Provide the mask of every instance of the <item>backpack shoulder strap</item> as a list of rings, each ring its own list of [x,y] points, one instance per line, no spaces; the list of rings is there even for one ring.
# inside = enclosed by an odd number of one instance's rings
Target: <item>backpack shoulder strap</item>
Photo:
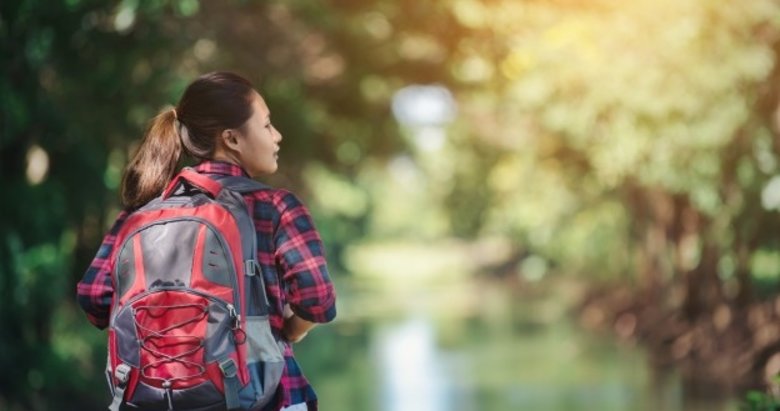
[[[209,174],[208,178],[214,180],[222,187],[222,191],[215,199],[229,210],[236,220],[240,234],[242,246],[243,272],[245,282],[243,300],[247,316],[258,315],[267,315],[270,311],[270,306],[261,269],[256,257],[257,249],[257,239],[253,217],[253,212],[247,206],[244,195],[260,190],[272,188],[244,176],[230,176]],[[220,360],[220,369],[225,377],[225,387],[226,403],[229,410],[240,409],[239,393],[241,386],[237,376],[236,363],[230,358]]]
[[[248,209],[243,196],[256,191],[271,189],[271,187],[246,177],[238,176],[210,175],[209,177],[218,181],[224,189],[217,200],[223,203],[231,212],[236,219],[241,234],[242,240],[244,267],[243,266],[244,276],[256,278],[252,281],[259,283],[260,293],[249,293],[246,298],[249,305],[254,308],[253,311],[263,314],[267,314],[269,310],[269,303],[260,266],[256,259],[257,245],[257,239],[252,210]]]

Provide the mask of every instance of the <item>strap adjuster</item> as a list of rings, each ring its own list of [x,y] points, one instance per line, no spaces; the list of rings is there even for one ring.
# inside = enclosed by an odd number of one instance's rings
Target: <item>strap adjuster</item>
[[[122,364],[118,365],[114,371],[114,375],[118,382],[115,388],[112,403],[108,406],[109,411],[119,411],[121,405],[124,399],[124,395],[130,375],[131,367],[123,362]]]
[[[233,378],[237,376],[237,370],[238,372],[237,366],[234,360],[230,358],[226,360],[219,363],[219,367],[223,374],[227,378]]]
[[[119,384],[123,385],[127,383],[131,369],[131,367],[126,364],[122,363],[116,369],[114,373],[115,378],[119,381]]]
[[[237,377],[238,368],[236,363],[232,358],[227,358],[219,363],[219,367],[224,376],[225,401],[228,410],[232,411],[242,409],[240,399],[238,394],[241,388],[239,380]]]
[[[260,272],[260,268],[259,265],[255,259],[250,259],[252,260],[245,260],[244,263],[244,271],[245,275],[250,277],[255,275]]]

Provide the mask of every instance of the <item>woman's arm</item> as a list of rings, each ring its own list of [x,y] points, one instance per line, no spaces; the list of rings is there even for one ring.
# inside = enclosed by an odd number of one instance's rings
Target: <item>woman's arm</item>
[[[286,340],[292,343],[300,342],[316,324],[312,322],[305,320],[294,314],[289,305],[285,305],[283,335]]]
[[[285,192],[278,205],[281,210],[279,223],[274,235],[276,261],[285,292],[285,300],[288,305],[285,309],[285,321],[283,332],[287,339],[294,342],[301,339],[317,323],[324,323],[333,320],[336,314],[335,299],[335,291],[329,276],[322,243],[308,210],[296,197],[289,192]]]
[[[113,252],[116,240],[116,236],[129,213],[123,210],[118,216],[111,229],[104,238],[95,257],[86,271],[82,279],[77,286],[77,299],[81,307],[85,312],[90,322],[98,328],[103,329],[107,327],[113,295],[113,286],[111,272],[113,263],[110,259]]]

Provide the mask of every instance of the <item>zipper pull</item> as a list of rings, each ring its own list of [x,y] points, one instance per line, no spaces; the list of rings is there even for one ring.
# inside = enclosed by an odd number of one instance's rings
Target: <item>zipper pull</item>
[[[172,399],[172,384],[170,380],[166,380],[161,384],[165,391],[165,394],[164,394],[167,399],[168,405],[168,410],[166,411],[174,411]]]
[[[240,329],[240,314],[238,314],[234,306],[233,305],[228,303],[227,306],[232,323],[231,329],[236,330]]]

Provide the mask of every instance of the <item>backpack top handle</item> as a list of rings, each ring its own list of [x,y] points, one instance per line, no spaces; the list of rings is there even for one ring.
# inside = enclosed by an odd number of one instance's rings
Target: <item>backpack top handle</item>
[[[163,193],[163,199],[166,199],[171,196],[178,186],[184,181],[207,194],[212,198],[216,198],[222,189],[222,185],[217,181],[199,173],[190,167],[186,167],[177,174],[169,184]]]

